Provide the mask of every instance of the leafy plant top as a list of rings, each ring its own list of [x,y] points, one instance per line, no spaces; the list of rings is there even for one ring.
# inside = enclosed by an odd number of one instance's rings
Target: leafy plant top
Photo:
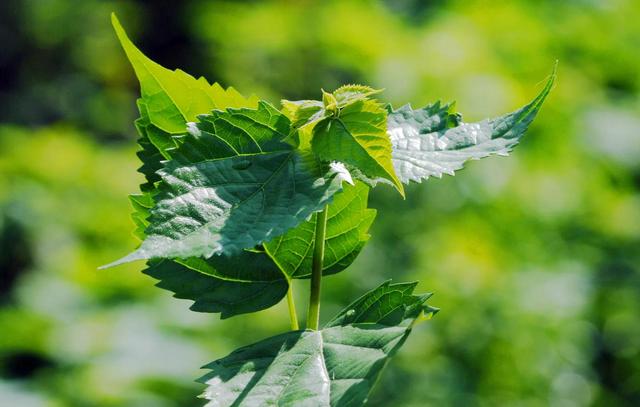
[[[105,267],[137,260],[146,260],[144,273],[158,280],[157,286],[172,291],[176,297],[193,301],[192,311],[218,313],[224,318],[263,310],[287,298],[291,322],[291,331],[239,349],[205,367],[209,372],[200,380],[208,386],[203,395],[209,406],[358,406],[364,404],[384,365],[405,341],[415,324],[438,311],[425,303],[430,295],[414,295],[415,283],[385,283],[360,297],[319,330],[321,277],[344,271],[356,258],[369,239],[369,229],[377,213],[367,205],[369,190],[380,183],[387,184],[404,196],[404,184],[458,171],[466,161],[494,155],[507,155],[519,141],[535,117],[553,85],[556,69],[534,101],[511,113],[476,123],[465,123],[452,104],[433,103],[417,110],[408,105],[395,109],[379,100],[380,91],[363,85],[345,85],[332,92],[322,91],[320,100],[282,101],[280,108],[255,96],[245,97],[235,90],[180,71],[167,69],[147,58],[129,39],[114,14],[113,27],[140,82],[141,96],[137,104],[141,116],[135,122],[138,133],[140,172],[144,177],[139,193],[130,196],[136,235],[142,240],[137,250]],[[310,279],[310,293],[306,329],[300,330],[292,292],[292,279]]]

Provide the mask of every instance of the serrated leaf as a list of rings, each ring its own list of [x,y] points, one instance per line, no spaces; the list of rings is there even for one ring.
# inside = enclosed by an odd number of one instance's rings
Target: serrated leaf
[[[153,206],[152,192],[143,192],[140,194],[130,194],[129,199],[133,210],[131,217],[136,227],[134,231],[134,236],[138,237],[142,241],[146,236],[145,231],[149,224],[148,219],[150,210]]]
[[[429,295],[412,295],[415,283],[403,284],[392,284],[388,282],[371,291],[349,306],[320,331],[295,331],[273,337],[239,349],[227,356],[204,366],[211,371],[199,380],[208,385],[203,397],[211,401],[206,405],[211,407],[264,405],[295,406],[301,405],[342,407],[363,405],[383,367],[389,359],[401,346],[409,334],[414,323],[426,311],[433,312],[425,303]],[[352,316],[347,324],[343,315]],[[393,321],[388,316],[393,314],[397,316]]]
[[[210,120],[201,115],[201,122],[191,127],[191,134],[180,140],[180,147],[170,153],[178,159],[167,161],[164,168],[158,172],[162,179],[159,185],[159,192],[154,196],[155,204],[150,213],[147,237],[135,252],[105,267],[141,259],[204,257],[222,253],[232,254],[246,248],[250,248],[279,235],[294,227],[330,202],[334,193],[340,190],[343,180],[350,180],[348,172],[340,165],[327,165],[319,163],[309,154],[296,150],[289,144],[280,142],[288,127],[288,119],[274,109],[269,115],[260,114],[259,109],[251,114],[249,109],[229,110],[212,113]],[[202,149],[199,161],[190,161],[201,137],[211,131],[240,155],[219,159],[217,150]],[[216,123],[235,123],[234,131],[220,131]],[[237,125],[240,118],[244,125]]]
[[[336,99],[337,103],[340,108],[344,107],[358,100],[361,100],[382,92],[382,89],[375,89],[368,86],[352,84],[347,84],[349,85],[344,85],[335,90],[333,94]]]
[[[314,126],[311,143],[312,149],[321,159],[332,161],[339,161],[356,168],[371,179],[380,179],[390,181],[404,197],[404,188],[396,176],[391,159],[392,153],[392,148],[387,131],[387,113],[380,103],[374,100],[360,99],[340,109],[339,115],[334,117],[327,117]]]
[[[355,259],[369,238],[368,230],[376,215],[376,210],[366,208],[369,188],[365,185],[359,182],[352,186],[345,185],[342,192],[336,194],[333,201],[327,208],[327,223],[323,269],[325,275],[337,273],[348,267]],[[285,233],[264,244],[264,248],[271,258],[280,266],[281,270],[291,278],[307,278],[311,273],[315,236],[317,214],[313,214],[310,219]]]
[[[420,310],[427,314],[437,314],[438,309],[425,304],[426,300],[433,294],[414,295],[413,292],[418,282],[397,283],[393,284],[388,280],[376,288],[363,295],[337,314],[325,327],[339,326],[366,321],[370,321],[391,326],[401,324],[407,313],[412,315]]]
[[[282,108],[282,112],[291,120],[292,127],[297,128],[324,118],[323,109],[323,104],[321,101],[311,100],[301,100],[297,101],[281,100]]]
[[[140,82],[142,96],[147,108],[150,122],[161,130],[169,134],[180,134],[185,132],[186,123],[194,120],[198,114],[206,113],[216,108],[255,106],[258,100],[254,97],[246,99],[232,89],[225,91],[218,84],[211,85],[202,77],[197,79],[181,70],[171,71],[154,62],[143,54],[130,40],[114,14],[112,14],[112,24],[121,44],[125,51]]]
[[[204,78],[196,79],[181,70],[171,71],[154,62],[143,54],[130,40],[114,14],[112,14],[112,24],[122,46],[140,82],[142,98],[137,102],[141,117],[134,122],[140,136],[138,143],[141,149],[136,153],[142,163],[138,171],[144,175],[146,182],[140,186],[143,193],[155,191],[155,184],[161,179],[157,173],[162,167],[162,161],[170,158],[167,151],[176,147],[173,136],[187,132],[187,122],[195,120],[197,114],[207,113],[216,108],[221,109],[231,107],[256,107],[258,102],[257,96],[246,98],[231,87],[225,90],[217,83],[210,85]],[[133,219],[136,226],[135,235],[143,239],[148,210],[134,205]]]
[[[407,184],[411,181],[419,182],[432,176],[440,177],[444,174],[453,175],[456,170],[460,169],[467,160],[475,160],[492,155],[508,155],[512,148],[517,145],[536,115],[552,87],[555,77],[555,69],[541,93],[530,103],[516,111],[493,119],[488,119],[478,123],[462,123],[460,115],[453,114],[451,105],[442,105],[438,102],[421,109],[413,109],[408,105],[389,112],[387,126],[393,149],[393,165],[400,180]]]
[[[282,111],[290,120],[292,124],[292,129],[296,131],[292,136],[296,142],[297,146],[302,149],[310,148],[313,128],[317,123],[323,119],[334,115],[335,111],[327,112],[325,101],[309,100],[301,100],[297,101],[281,100]],[[359,85],[343,85],[330,94],[323,91],[323,100],[329,97],[335,100],[335,104],[338,109],[341,109],[348,105],[357,101],[365,99],[382,91],[367,86]]]
[[[278,303],[286,294],[288,287],[287,281],[283,278],[266,281],[257,281],[247,282],[226,280],[202,272],[170,260],[162,260],[149,263],[147,268],[142,272],[160,281],[155,285],[159,287],[173,292],[175,298],[192,300],[194,302],[190,309],[197,312],[220,313],[222,320],[239,314],[255,312],[268,308]],[[223,269],[218,272],[232,274],[232,270]],[[208,264],[211,269],[219,264]]]
[[[185,165],[196,162],[239,156],[252,155],[280,151],[292,151],[292,146],[284,142],[290,129],[290,123],[287,118],[270,104],[262,101],[258,105],[257,109],[243,108],[238,109],[230,108],[223,111],[214,111],[210,114],[198,115],[199,123],[190,123],[188,135],[176,139],[180,147],[169,151],[175,161]]]
[[[159,181],[160,177],[156,172],[162,168],[161,162],[166,158],[152,140],[158,142],[155,132],[154,126],[150,123],[145,103],[142,99],[138,99],[137,104],[140,113],[140,117],[134,123],[139,135],[138,142],[141,149],[136,153],[143,165],[137,171],[144,175],[146,182],[140,186],[141,190],[146,191],[154,189],[154,183]],[[170,140],[167,134],[163,139]]]
[[[252,250],[243,250],[238,253],[231,256],[222,254],[205,259],[196,257],[185,259],[174,259],[175,262],[200,273],[208,275],[228,281],[245,282],[267,282],[286,279],[278,267],[264,251],[254,249]]]

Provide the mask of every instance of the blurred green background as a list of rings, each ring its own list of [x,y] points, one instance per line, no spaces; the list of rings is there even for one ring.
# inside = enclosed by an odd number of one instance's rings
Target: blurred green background
[[[420,290],[436,292],[431,302],[444,310],[431,322],[419,326],[387,369],[371,400],[371,406],[640,406],[640,23],[640,2],[629,0],[506,1],[297,1],[239,2],[191,1],[3,0],[0,4],[0,374],[0,406],[197,406],[199,366],[240,346],[288,329],[286,306],[222,321],[217,316],[190,312],[188,301],[176,300],[140,273],[141,263],[99,272],[95,269],[135,247],[127,194],[137,190],[135,130],[137,82],[111,29],[108,13],[115,10],[137,45],[155,61],[271,100],[320,97],[319,90],[354,82],[387,89],[382,96],[397,106],[409,102],[418,107],[438,99],[454,100],[468,122],[514,110],[536,94],[557,58],[560,62],[558,83],[526,138],[511,157],[472,162],[456,175],[409,187],[404,202],[388,187],[373,191],[370,205],[380,210],[371,242],[350,270],[324,280],[323,320],[383,279],[420,280]],[[306,285],[297,286],[299,313],[304,315]]]

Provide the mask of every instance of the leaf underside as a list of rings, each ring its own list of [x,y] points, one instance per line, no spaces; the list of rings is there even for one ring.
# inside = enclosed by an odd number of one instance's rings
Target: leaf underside
[[[327,220],[323,269],[323,275],[335,274],[347,268],[355,259],[369,238],[368,230],[374,219],[376,214],[375,210],[367,208],[368,195],[369,187],[359,182],[352,186],[346,185],[341,192],[335,195],[334,201],[327,207]],[[309,277],[311,273],[317,214],[313,214],[310,219],[285,233],[264,244],[265,250],[289,278],[302,278]]]
[[[332,406],[336,407],[359,406],[365,403],[372,388],[384,365],[403,344],[416,320],[426,314],[433,314],[437,310],[425,304],[430,295],[413,295],[416,283],[391,284],[387,282],[363,296],[342,311],[320,331],[295,331],[276,336],[239,349],[227,356],[204,366],[211,371],[199,380],[208,386],[202,397],[210,401],[206,406],[248,406],[267,405],[290,406]]]
[[[275,279],[271,281],[230,281],[197,271],[180,263],[170,260],[150,261],[148,267],[142,272],[160,281],[155,285],[159,287],[173,292],[175,298],[192,300],[194,302],[190,309],[197,312],[220,313],[222,320],[240,314],[256,312],[270,307],[278,303],[286,295],[288,288],[288,282],[284,279]]]
[[[453,105],[442,105],[438,102],[421,109],[412,109],[408,104],[396,110],[390,110],[387,122],[387,131],[393,147],[393,164],[396,174],[403,183],[418,182],[433,176],[440,177],[444,174],[453,175],[456,170],[460,169],[467,160],[475,160],[492,155],[507,155],[520,140],[535,117],[552,87],[555,77],[555,70],[539,95],[531,102],[517,111],[492,119],[488,119],[478,123],[463,123],[460,116],[452,111]]]
[[[310,275],[315,229],[315,214],[309,219],[283,235],[264,245],[264,250],[245,250],[233,255],[217,255],[206,259],[195,257],[183,259],[151,261],[143,272],[158,280],[157,287],[172,291],[175,297],[194,301],[192,310],[200,312],[220,313],[223,319],[239,314],[258,311],[273,306],[285,296],[290,278],[306,278]],[[375,210],[367,208],[368,188],[360,182],[353,186],[346,185],[344,190],[336,194],[333,202],[328,205],[328,215],[325,265],[322,274],[333,274],[344,270],[357,256],[369,237],[367,231],[375,215]]]

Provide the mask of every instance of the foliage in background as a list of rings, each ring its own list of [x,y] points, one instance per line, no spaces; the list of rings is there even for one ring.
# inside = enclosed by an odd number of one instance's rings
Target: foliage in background
[[[447,3],[339,1],[320,4],[208,2],[188,1],[163,8],[124,2],[9,0],[0,4],[1,67],[2,125],[0,132],[1,278],[0,339],[0,404],[18,405],[145,406],[189,406],[201,387],[190,380],[200,362],[246,343],[247,336],[266,337],[287,329],[285,306],[279,305],[256,316],[242,316],[220,323],[186,311],[187,307],[152,287],[152,280],[128,266],[114,272],[96,274],[95,268],[135,245],[130,222],[119,214],[130,210],[121,198],[143,180],[130,176],[136,167],[131,139],[136,129],[121,132],[138,114],[132,106],[137,88],[105,18],[114,9],[139,26],[131,32],[164,66],[177,67],[262,95],[275,103],[282,97],[313,98],[317,88],[331,89],[340,83],[363,82],[381,88],[394,104],[410,100],[416,107],[437,99],[460,101],[457,107],[474,120],[524,103],[552,60],[560,59],[563,80],[537,124],[514,157],[470,164],[471,169],[418,188],[409,187],[403,203],[383,189],[371,194],[371,206],[396,216],[381,219],[373,226],[371,242],[354,264],[352,272],[328,278],[340,297],[324,300],[327,317],[350,302],[354,292],[360,292],[385,279],[420,279],[429,290],[438,291],[438,303],[448,314],[427,330],[416,331],[390,366],[370,403],[376,405],[502,404],[635,405],[640,397],[640,343],[639,196],[640,58],[639,6],[634,1],[511,2],[503,4],[464,1]],[[330,30],[308,31],[319,22]]]

